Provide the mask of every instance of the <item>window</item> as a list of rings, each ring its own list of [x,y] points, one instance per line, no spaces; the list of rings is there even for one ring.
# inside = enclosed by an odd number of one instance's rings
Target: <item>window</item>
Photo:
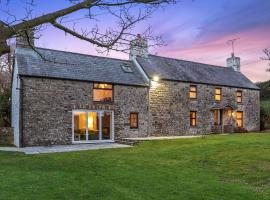
[[[213,111],[214,117],[214,125],[220,125],[219,122],[219,110],[215,110]]]
[[[237,111],[236,116],[237,127],[243,127],[243,112],[241,111]]]
[[[196,99],[197,97],[197,86],[193,85],[191,85],[190,88],[189,95],[190,99]]]
[[[127,73],[132,73],[133,71],[129,65],[125,64],[121,66],[123,71]]]
[[[221,101],[221,97],[222,93],[221,92],[221,88],[215,88],[215,100],[217,101]]]
[[[196,126],[196,111],[191,111],[190,114],[190,126],[194,126],[192,127]]]
[[[137,129],[138,127],[138,113],[133,112],[131,113],[130,114],[130,128],[133,129]]]
[[[93,101],[98,102],[112,102],[113,100],[113,86],[112,84],[98,83],[94,83],[93,94]]]
[[[242,91],[237,91],[236,93],[236,97],[237,103],[242,103]]]

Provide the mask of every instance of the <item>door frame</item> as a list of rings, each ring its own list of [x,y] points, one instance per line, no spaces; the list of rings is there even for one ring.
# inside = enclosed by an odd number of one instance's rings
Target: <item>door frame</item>
[[[75,144],[82,144],[97,143],[110,142],[114,142],[115,138],[114,129],[114,111],[112,110],[98,110],[80,109],[76,109],[72,110],[72,143]],[[86,127],[88,127],[88,112],[96,112],[98,113],[99,127],[99,140],[93,140],[89,141],[88,138],[88,128],[86,128],[86,141],[74,141],[74,113],[76,112],[85,112],[86,114]],[[104,112],[111,112],[111,139],[109,140],[102,140],[102,117],[101,113],[103,113]]]

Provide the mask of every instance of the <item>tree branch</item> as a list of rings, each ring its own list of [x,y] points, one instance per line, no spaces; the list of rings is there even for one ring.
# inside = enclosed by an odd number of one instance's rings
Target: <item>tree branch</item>
[[[266,71],[270,72],[270,49],[264,49],[263,52],[265,56],[260,58],[263,60],[268,61],[269,61],[268,66],[269,68],[266,69]]]
[[[85,1],[70,0],[73,5],[69,7],[50,13],[32,19],[28,19],[32,16],[31,15],[27,17],[27,19],[19,20],[17,20],[15,14],[14,16],[15,18],[13,22],[22,21],[15,25],[7,24],[0,20],[0,55],[2,55],[9,52],[9,49],[6,43],[7,39],[11,38],[15,36],[19,35],[25,31],[47,23],[51,23],[55,27],[64,31],[78,38],[89,42],[93,44],[103,48],[112,49],[112,46],[116,44],[119,39],[124,35],[126,30],[131,28],[134,24],[142,19],[135,20],[131,17],[124,16],[126,21],[122,21],[121,28],[120,32],[113,31],[109,31],[104,34],[100,37],[95,37],[98,35],[97,31],[95,34],[96,36],[91,38],[87,37],[87,34],[80,34],[75,31],[68,28],[56,22],[57,19],[83,9],[89,9],[89,10],[93,7],[98,7],[102,9],[112,7],[120,7],[120,9],[128,5],[136,5],[140,4],[147,5],[154,7],[163,3],[176,2],[173,0],[114,0],[110,1],[102,0],[83,0]],[[30,2],[33,3],[33,1]]]

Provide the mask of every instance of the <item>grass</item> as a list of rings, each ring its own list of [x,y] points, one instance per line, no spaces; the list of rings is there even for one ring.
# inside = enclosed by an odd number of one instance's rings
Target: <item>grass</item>
[[[176,200],[226,200],[255,200],[263,200],[270,199],[270,133],[262,134],[240,134],[223,136],[219,135],[202,138],[156,141],[145,142],[133,148],[123,149],[112,149],[66,153],[34,155],[26,155],[19,153],[0,152],[0,199],[78,199],[127,200],[131,199],[142,200],[155,199]]]

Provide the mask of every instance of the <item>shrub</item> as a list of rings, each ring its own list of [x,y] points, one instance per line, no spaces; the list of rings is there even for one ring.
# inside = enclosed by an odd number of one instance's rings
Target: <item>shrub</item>
[[[10,126],[10,107],[11,109],[10,101],[11,93],[10,89],[9,89],[0,93],[0,127],[6,127]]]
[[[270,101],[261,101],[260,107],[261,119],[261,130],[265,129],[270,128]]]

